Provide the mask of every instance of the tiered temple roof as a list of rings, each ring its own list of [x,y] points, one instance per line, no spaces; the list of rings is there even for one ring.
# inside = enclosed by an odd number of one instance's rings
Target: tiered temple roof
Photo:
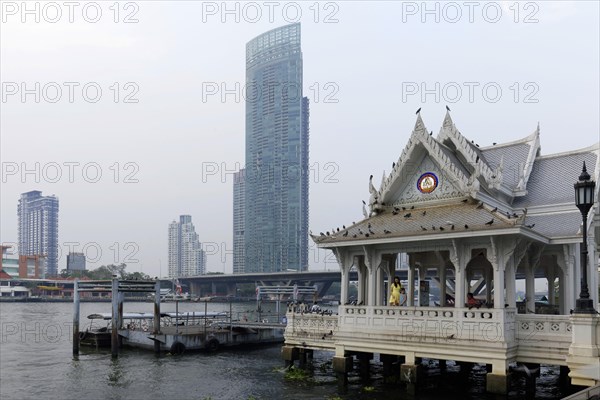
[[[483,235],[520,234],[544,243],[565,243],[581,234],[581,216],[574,203],[573,186],[584,162],[592,178],[597,181],[600,175],[600,144],[559,154],[541,156],[539,124],[533,133],[520,140],[480,148],[478,144],[462,135],[447,112],[439,133],[435,136],[427,130],[419,113],[409,140],[389,174],[384,174],[379,189],[374,188],[372,175],[369,181],[370,201],[363,205],[364,220],[345,228],[341,227],[334,232],[323,232],[311,237],[320,247],[329,248],[370,243],[398,242]]]

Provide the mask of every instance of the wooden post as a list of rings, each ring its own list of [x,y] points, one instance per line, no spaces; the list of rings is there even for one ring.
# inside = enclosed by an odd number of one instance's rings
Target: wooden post
[[[154,308],[153,331],[154,336],[160,334],[160,280],[155,281],[155,291]],[[156,354],[160,354],[160,343],[155,336],[154,345],[154,350]]]
[[[232,316],[232,300],[230,300],[229,305],[229,330],[228,339],[229,343],[232,343],[233,341],[233,335]],[[206,314],[205,317],[206,319]]]
[[[123,317],[124,297],[125,293],[121,291],[119,291],[118,296],[118,310],[117,325],[118,329],[123,329]],[[119,347],[122,347],[122,338],[118,336],[118,341]]]
[[[119,282],[117,277],[113,277],[112,282],[112,316],[111,347],[111,353],[113,358],[116,358],[118,355],[118,312]]]
[[[79,353],[80,342],[79,335],[79,329],[80,307],[78,287],[78,279],[75,279],[74,283],[73,300],[74,307],[73,322],[73,355],[78,355]]]

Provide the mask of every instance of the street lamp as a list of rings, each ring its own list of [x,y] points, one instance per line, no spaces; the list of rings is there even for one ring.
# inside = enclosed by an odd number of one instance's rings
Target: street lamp
[[[583,225],[583,242],[581,248],[581,267],[582,271],[581,284],[581,289],[579,297],[576,301],[576,306],[575,313],[588,314],[595,314],[596,312],[593,306],[593,301],[590,297],[588,288],[587,277],[587,263],[588,259],[587,242],[587,218],[588,212],[594,202],[594,196],[595,182],[591,180],[584,161],[582,172],[577,183],[574,184],[575,194],[575,203],[582,215]]]

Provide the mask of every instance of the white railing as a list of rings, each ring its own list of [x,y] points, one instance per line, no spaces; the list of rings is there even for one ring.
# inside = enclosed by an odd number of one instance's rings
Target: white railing
[[[356,351],[391,352],[414,351],[421,354],[444,354],[448,357],[458,356],[475,360],[498,356],[520,361],[565,365],[567,353],[572,340],[572,328],[569,316],[551,315],[517,314],[514,308],[494,309],[481,308],[421,307],[362,306],[339,306],[338,315],[331,316],[305,313],[287,313],[288,322],[285,332],[286,343],[326,349],[345,348],[361,349]]]
[[[346,332],[363,332],[387,334],[394,334],[404,338],[418,338],[425,342],[434,339],[444,339],[495,342],[511,342],[515,340],[515,325],[516,309],[504,309],[436,307],[401,307],[379,306],[339,306],[340,320],[340,333]]]
[[[561,315],[550,315],[518,314],[516,320],[516,331],[518,347],[517,354],[518,361],[529,362],[535,362],[565,365],[568,352],[572,342],[572,325],[569,316]]]
[[[516,318],[517,326],[517,341],[524,341],[530,340],[539,341],[546,341],[561,342],[565,343],[567,348],[571,344],[572,338],[572,325],[569,316],[563,315],[546,315],[524,314],[518,314]]]
[[[315,341],[320,345],[324,347],[333,347],[333,340],[338,331],[338,325],[339,317],[336,315],[325,315],[305,313],[294,313],[290,312],[286,314],[287,320],[287,325],[284,334],[286,341],[304,341],[308,340]]]

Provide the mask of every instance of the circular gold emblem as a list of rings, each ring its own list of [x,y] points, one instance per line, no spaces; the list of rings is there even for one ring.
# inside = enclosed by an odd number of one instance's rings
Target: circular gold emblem
[[[417,189],[422,193],[431,193],[437,188],[438,184],[438,179],[435,174],[430,172],[426,172],[420,176],[417,182]]]

